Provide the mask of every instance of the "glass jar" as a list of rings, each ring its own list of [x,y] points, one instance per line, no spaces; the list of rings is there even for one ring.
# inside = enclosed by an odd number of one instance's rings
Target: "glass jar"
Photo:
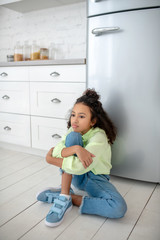
[[[13,62],[14,60],[14,55],[7,55],[7,61],[9,62]]]
[[[40,48],[37,44],[36,41],[33,41],[31,48],[31,60],[39,60],[40,58]]]
[[[31,60],[30,56],[31,52],[31,48],[28,42],[29,41],[25,41],[24,43],[23,50],[23,60],[26,61]]]
[[[55,51],[54,55],[55,59],[63,59],[64,57],[64,53],[62,47],[64,46],[61,44],[56,44],[55,47]]]
[[[49,58],[50,60],[55,59],[55,45],[52,41],[52,43],[50,43],[49,50]]]
[[[48,60],[48,58],[49,52],[47,48],[40,48],[40,59],[43,60]]]
[[[22,46],[21,46],[19,41],[18,40],[15,46],[14,53],[14,61],[23,61],[23,55]]]

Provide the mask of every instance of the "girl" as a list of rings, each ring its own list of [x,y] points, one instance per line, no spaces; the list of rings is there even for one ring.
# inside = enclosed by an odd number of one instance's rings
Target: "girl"
[[[62,221],[66,213],[72,208],[72,204],[80,207],[80,213],[85,214],[93,214],[109,218],[119,218],[123,217],[127,209],[125,201],[113,185],[109,181],[110,177],[109,176],[111,168],[111,147],[116,137],[116,129],[104,110],[100,101],[99,100],[99,95],[93,90],[88,89],[84,93],[75,103],[68,123],[68,127],[69,129],[67,134],[57,146],[49,151],[46,157],[47,162],[61,168],[62,170],[62,178],[61,189],[55,189],[53,188],[47,189],[37,195],[37,200],[45,202],[54,203],[46,217],[45,225],[52,227],[59,225]],[[87,192],[88,196],[82,196],[74,194],[74,193],[70,187],[72,183],[77,188]]]

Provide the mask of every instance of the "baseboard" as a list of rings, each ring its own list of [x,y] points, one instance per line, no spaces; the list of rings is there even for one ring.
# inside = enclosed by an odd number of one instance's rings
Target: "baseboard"
[[[8,143],[0,142],[0,147],[6,149],[17,151],[30,154],[36,155],[44,157],[46,156],[47,152],[46,150],[42,150],[29,147],[27,147],[19,145],[12,144]]]

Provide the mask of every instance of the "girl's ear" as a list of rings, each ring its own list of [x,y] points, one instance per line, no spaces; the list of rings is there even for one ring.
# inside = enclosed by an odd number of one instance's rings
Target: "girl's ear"
[[[96,119],[95,117],[92,121],[91,126],[92,127],[95,125],[97,120]]]

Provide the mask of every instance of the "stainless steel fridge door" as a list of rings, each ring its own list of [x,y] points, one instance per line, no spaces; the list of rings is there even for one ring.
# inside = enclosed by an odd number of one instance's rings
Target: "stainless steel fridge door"
[[[112,12],[127,10],[132,9],[146,8],[147,7],[160,6],[160,0],[88,0],[87,3],[87,12],[88,16],[100,15],[101,14]]]
[[[110,115],[118,129],[118,134],[117,139],[112,148],[112,161],[113,167],[112,174],[124,177],[154,182],[160,182],[160,25],[160,8],[155,9],[151,9],[118,13],[94,17],[88,19],[88,55],[87,59],[88,71],[87,75],[88,83],[88,87],[94,88],[100,93],[104,108]]]

